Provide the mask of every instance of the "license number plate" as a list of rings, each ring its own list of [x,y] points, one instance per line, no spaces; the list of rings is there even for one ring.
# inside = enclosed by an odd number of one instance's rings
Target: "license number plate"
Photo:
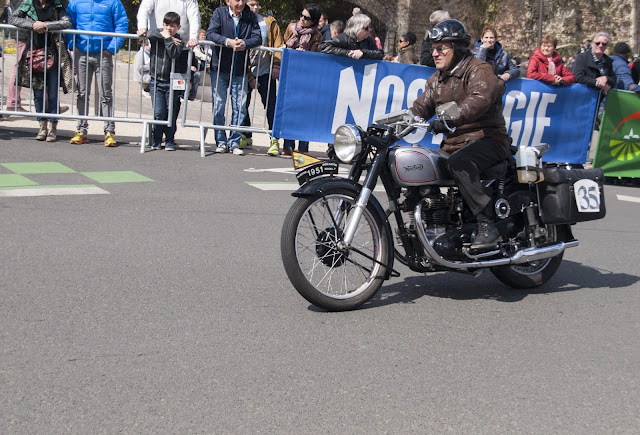
[[[583,179],[577,181],[574,185],[574,193],[578,212],[583,213],[591,213],[600,212],[600,198],[601,198],[599,185],[596,181],[588,179]]]
[[[338,163],[326,161],[322,161],[308,166],[302,169],[296,174],[299,184],[302,185],[314,179],[326,176],[334,175],[338,173]]]

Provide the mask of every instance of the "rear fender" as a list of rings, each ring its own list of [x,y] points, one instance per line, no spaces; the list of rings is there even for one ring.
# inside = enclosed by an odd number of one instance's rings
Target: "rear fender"
[[[302,197],[328,194],[335,190],[343,189],[352,192],[357,199],[361,186],[347,179],[331,177],[325,177],[308,182],[291,194],[295,197]],[[371,195],[369,199],[369,205],[371,205],[378,220],[384,228],[384,236],[387,240],[388,252],[387,258],[389,263],[386,271],[385,280],[389,278],[393,269],[394,257],[394,240],[392,231],[385,212],[376,197]]]

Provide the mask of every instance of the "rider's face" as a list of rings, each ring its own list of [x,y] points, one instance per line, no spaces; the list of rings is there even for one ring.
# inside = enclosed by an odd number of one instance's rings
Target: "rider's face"
[[[453,60],[454,52],[453,47],[451,42],[445,42],[441,43],[432,43],[432,55],[437,69],[443,71],[447,71],[451,69]]]

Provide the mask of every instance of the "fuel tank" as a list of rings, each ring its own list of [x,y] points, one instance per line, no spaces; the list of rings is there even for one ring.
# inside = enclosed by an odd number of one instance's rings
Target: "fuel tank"
[[[404,187],[413,186],[429,185],[450,186],[454,185],[454,181],[449,175],[446,166],[446,162],[448,158],[448,154],[440,150],[435,150],[415,145],[411,146],[394,147],[390,152],[389,161],[393,176],[397,184]]]

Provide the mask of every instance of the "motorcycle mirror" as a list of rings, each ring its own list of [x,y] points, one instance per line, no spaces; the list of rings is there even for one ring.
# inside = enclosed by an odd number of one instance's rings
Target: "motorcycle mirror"
[[[452,100],[452,102],[445,103],[441,105],[436,107],[435,111],[438,118],[446,120],[455,120],[460,118],[460,112],[456,102]]]

